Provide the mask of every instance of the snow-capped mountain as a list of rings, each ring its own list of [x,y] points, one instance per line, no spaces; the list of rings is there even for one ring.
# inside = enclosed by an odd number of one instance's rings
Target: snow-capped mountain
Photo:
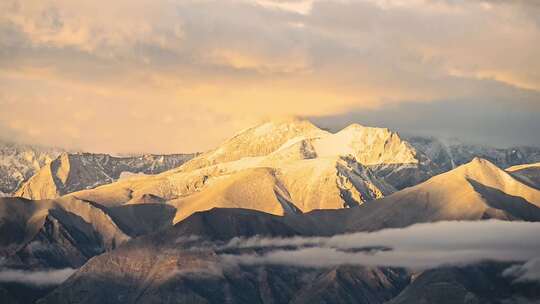
[[[283,146],[287,146],[287,142],[292,139],[305,138],[316,138],[328,135],[329,133],[320,129],[307,120],[302,120],[294,118],[287,118],[268,122],[241,131],[236,134],[216,148],[211,150],[188,162],[182,168],[185,170],[191,170],[200,168],[215,164],[229,162],[249,157],[265,156],[277,150]]]
[[[215,149],[194,158],[178,168],[155,176],[142,177],[134,180],[121,181],[91,190],[72,193],[76,197],[107,205],[130,204],[144,202],[148,197],[160,198],[178,209],[175,223],[195,212],[216,207],[238,207],[259,210],[278,215],[305,212],[317,209],[335,209],[354,207],[394,192],[396,188],[377,175],[372,167],[392,165],[397,167],[418,168],[419,161],[413,148],[399,138],[397,134],[386,129],[371,128],[355,125],[334,134],[321,130],[306,120],[288,119],[270,122],[242,131]]]
[[[13,195],[30,199],[52,199],[76,191],[93,188],[102,185],[114,182],[127,173],[156,174],[178,167],[196,155],[192,154],[158,155],[148,155],[128,157],[115,157],[105,154],[77,153],[76,154],[64,152],[51,162],[44,166],[33,176],[20,187]]]
[[[374,128],[353,124],[334,134],[320,129],[308,121],[294,118],[283,120],[272,121],[250,128],[239,133],[215,149],[203,154],[182,166],[182,170],[189,170],[205,167],[213,164],[224,163],[249,157],[265,156],[274,153],[283,154],[282,150],[291,149],[301,149],[302,158],[310,158],[347,157],[352,156],[356,162],[371,169],[378,177],[383,179],[397,189],[416,184],[442,171],[397,134],[386,128]]]
[[[0,196],[7,196],[19,188],[21,184],[35,174],[40,168],[49,163],[61,154],[64,150],[55,148],[51,148],[29,145],[17,144],[5,141],[0,141]]]

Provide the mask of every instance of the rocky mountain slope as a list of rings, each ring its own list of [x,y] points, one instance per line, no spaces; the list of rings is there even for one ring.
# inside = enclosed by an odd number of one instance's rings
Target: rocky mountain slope
[[[450,170],[458,166],[469,162],[476,157],[483,158],[488,160],[501,168],[507,168],[515,165],[528,164],[540,162],[540,147],[520,147],[500,148],[464,143],[457,140],[444,140],[426,137],[417,137],[413,136],[405,138],[415,149],[428,157],[431,161],[435,163],[444,171]]]
[[[342,266],[327,268],[307,268],[276,266],[249,266],[222,271],[215,253],[185,250],[158,245],[148,245],[143,248],[133,244],[92,260],[60,287],[37,303],[45,303],[223,303],[224,299],[228,303],[422,303],[536,303],[540,298],[540,294],[536,291],[540,284],[532,282],[514,283],[512,279],[499,275],[510,265],[493,263],[458,267],[445,267],[422,272],[415,276],[405,270],[385,267]],[[157,260],[154,255],[158,249],[160,253]]]
[[[133,237],[157,231],[171,226],[174,212],[171,207],[160,204],[148,204],[107,209],[72,197],[65,197],[60,199],[34,201],[21,198],[0,198],[0,281],[0,300],[4,303],[33,303],[38,298],[51,291],[55,284],[54,273],[65,273],[69,274],[95,256],[114,249]],[[6,281],[6,272],[18,279],[21,283]],[[31,283],[34,276],[42,278],[36,283]]]
[[[3,259],[3,266],[11,268],[30,268],[34,269],[47,268],[80,267],[91,257],[117,246],[130,238],[122,232],[108,215],[100,209],[86,202],[69,198],[52,201],[32,201],[19,198],[5,198],[0,200],[0,217],[2,221],[2,242],[1,252]]]
[[[7,196],[19,188],[21,184],[35,174],[39,169],[53,160],[64,151],[61,149],[49,148],[36,146],[17,144],[0,140],[0,196]]]
[[[59,261],[71,261],[74,266],[80,265],[92,254],[83,253],[90,248],[100,248],[99,253],[104,252],[83,265],[71,278],[38,303],[143,303],[155,301],[162,303],[220,303],[225,299],[232,303],[304,303],[323,302],[354,303],[358,302],[381,303],[394,299],[398,303],[411,303],[411,294],[423,298],[430,299],[430,291],[421,286],[438,283],[441,277],[424,274],[417,278],[413,274],[403,269],[387,267],[341,266],[326,268],[287,267],[275,265],[256,265],[227,269],[220,256],[207,242],[225,242],[236,237],[251,237],[258,235],[277,237],[306,236],[325,236],[358,231],[371,231],[391,227],[403,227],[417,223],[447,220],[477,220],[493,218],[505,220],[540,220],[540,191],[523,184],[504,171],[484,159],[476,159],[471,162],[416,186],[402,190],[379,200],[368,202],[354,208],[335,210],[319,210],[301,214],[294,212],[287,216],[277,216],[255,210],[241,209],[216,209],[195,213],[171,228],[174,212],[159,212],[152,209],[168,204],[110,204],[106,206],[68,196],[57,200],[33,202],[20,199],[0,199],[0,206],[4,206],[6,215],[20,214],[20,216],[4,216],[1,221],[2,239],[9,240],[5,245],[6,259],[12,267],[45,266],[56,267],[47,251],[65,253]],[[479,290],[473,289],[468,281],[455,283],[457,289],[463,289],[480,299],[488,295],[484,292],[493,278],[492,273]],[[264,184],[265,169],[262,176],[238,182],[256,190],[262,185],[249,183],[254,180]],[[46,240],[56,250],[35,251],[35,240]],[[529,289],[517,288],[504,294],[505,299],[523,293],[531,297]],[[506,288],[512,285],[510,278],[496,281]],[[55,229],[47,229],[49,221],[55,223]],[[415,282],[421,278],[423,283],[416,288]],[[153,178],[165,178],[168,174],[159,174]],[[130,236],[142,236],[125,242]],[[151,208],[146,210],[133,211],[137,208]],[[230,202],[236,202],[238,198],[232,197]],[[141,182],[145,177],[130,182]],[[114,185],[107,185],[97,189],[108,188]],[[160,222],[170,224],[159,227]],[[100,214],[96,219],[90,214]],[[108,251],[122,243],[116,250]],[[67,231],[63,233],[51,233],[55,231]],[[19,236],[12,239],[7,236]]]
[[[223,245],[246,237],[330,237],[340,234],[406,227],[419,223],[494,219],[508,221],[540,221],[540,190],[535,187],[536,165],[513,167],[505,171],[487,159],[473,158],[459,165],[472,154],[454,152],[446,146],[406,141],[390,130],[353,125],[335,134],[323,131],[306,121],[292,119],[266,123],[240,132],[217,148],[194,158],[175,168],[158,174],[134,176],[117,180],[123,172],[155,173],[170,165],[165,158],[121,158],[90,154],[64,154],[43,168],[21,188],[21,195],[54,198],[49,200],[0,199],[0,300],[30,303],[40,297],[39,303],[386,303],[444,302],[453,303],[533,303],[540,300],[537,283],[515,283],[500,273],[510,265],[499,263],[437,268],[427,271],[385,266],[357,266],[345,265],[321,267],[284,266],[279,264],[236,264],[226,256],[246,253],[264,255],[266,248],[228,248]],[[57,289],[36,289],[30,285],[1,282],[4,270],[61,270],[66,267],[79,269]],[[340,255],[365,250],[369,253],[384,252],[393,248],[354,248]],[[520,160],[536,157],[533,150]],[[500,293],[490,291],[491,286],[498,286]]]
[[[147,155],[131,157],[115,157],[105,154],[77,153],[79,154],[64,153],[43,167],[14,193],[15,196],[38,200],[43,199],[53,199],[72,192],[85,189],[94,188],[101,185],[111,183],[119,179],[122,174],[129,173],[156,174],[179,166],[193,157],[193,154],[159,155]]]
[[[396,297],[387,303],[390,304],[437,303],[443,304],[466,303],[537,303],[540,299],[540,294],[537,290],[540,284],[532,282],[515,282],[511,278],[500,275],[510,264],[482,263],[483,264],[461,267],[445,267],[431,270],[424,272],[420,275],[406,288]]]
[[[535,164],[530,164],[518,165],[508,168],[505,170],[517,179],[526,184],[537,189],[540,189],[540,163],[533,163]]]
[[[349,229],[353,231],[360,230],[375,230],[391,227],[404,227],[413,223],[446,220],[478,220],[492,218],[504,220],[540,221],[540,191],[518,181],[509,174],[488,161],[480,158],[475,158],[470,162],[451,171],[438,175],[419,185],[402,190],[375,202],[366,204],[342,216],[348,219],[343,219]]]
[[[273,266],[248,267],[222,272],[218,258],[213,252],[183,250],[176,247],[155,244],[142,247],[134,245],[121,248],[113,253],[103,255],[91,261],[65,283],[37,303],[153,303],[253,303],[381,303],[394,297],[405,287],[409,280],[406,271],[381,268],[343,267],[328,270]],[[160,252],[157,259],[155,253]]]
[[[252,209],[215,209],[207,213],[196,213],[178,224],[171,230],[175,237],[186,236],[194,234],[214,238],[216,232],[222,240],[249,233],[288,235],[328,235],[358,231],[369,231],[393,227],[404,227],[417,223],[450,220],[473,220],[488,219],[540,221],[540,191],[522,183],[486,160],[475,159],[469,163],[413,187],[402,190],[384,198],[362,204],[354,208],[335,210],[318,210],[302,214],[292,211],[290,216],[278,217]],[[171,205],[160,203],[151,203],[103,205],[69,195],[59,199],[51,200],[33,201],[20,198],[0,198],[0,231],[2,235],[2,253],[5,258],[17,255],[36,239],[48,222],[66,227],[60,229],[68,232],[74,229],[83,235],[99,235],[98,239],[103,244],[89,246],[102,252],[112,248],[133,236],[148,234],[171,226],[176,212]],[[263,184],[250,184],[250,180],[240,180],[239,183],[255,189],[264,188],[266,170],[257,169],[263,174],[252,180]],[[231,202],[237,201],[233,194],[227,194],[227,190],[220,188],[216,192],[232,195]],[[82,233],[88,229],[93,233]],[[71,242],[78,237],[70,237]]]
[[[21,198],[0,198],[0,254],[2,258],[2,266],[17,268],[44,268],[79,267],[92,257],[105,251],[113,249],[132,237],[157,231],[172,225],[172,219],[174,215],[170,207],[160,204],[143,204],[135,206],[126,206],[110,209],[70,197],[64,197],[59,199],[34,201]]]

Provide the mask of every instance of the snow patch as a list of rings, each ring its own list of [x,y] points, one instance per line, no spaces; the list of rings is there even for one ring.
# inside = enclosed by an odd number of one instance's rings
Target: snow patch
[[[130,180],[139,178],[143,177],[148,176],[148,174],[140,173],[135,173],[127,171],[124,171],[120,173],[118,180]]]

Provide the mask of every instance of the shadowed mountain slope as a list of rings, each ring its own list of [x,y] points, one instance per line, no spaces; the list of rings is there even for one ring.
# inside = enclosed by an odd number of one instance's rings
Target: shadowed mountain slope
[[[485,263],[477,265],[462,267],[445,267],[426,271],[420,275],[394,299],[387,304],[413,304],[434,303],[443,304],[466,303],[538,303],[540,299],[540,283],[530,282],[514,282],[513,278],[500,275],[511,265],[504,263],[499,264],[489,263]]]
[[[540,163],[535,163],[533,164],[526,164],[513,166],[505,170],[510,173],[510,174],[520,181],[530,186],[540,190]]]

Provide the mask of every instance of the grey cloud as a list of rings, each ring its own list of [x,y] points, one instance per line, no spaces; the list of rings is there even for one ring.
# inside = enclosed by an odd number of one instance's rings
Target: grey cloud
[[[432,268],[444,265],[463,265],[487,260],[504,261],[527,261],[537,257],[540,250],[538,239],[540,231],[540,223],[489,221],[480,222],[443,222],[414,225],[403,229],[389,229],[371,233],[357,233],[341,235],[325,238],[264,238],[234,239],[223,248],[267,248],[266,253],[221,254],[224,261],[233,264],[279,264],[310,267],[327,267],[341,265],[389,266],[419,269]],[[293,246],[293,248],[281,249],[278,248]]]
[[[352,110],[339,114],[308,117],[319,126],[333,130],[338,130],[351,123],[360,123],[368,126],[387,127],[407,135],[433,136],[443,138],[457,138],[467,142],[485,144],[499,147],[516,146],[540,146],[540,138],[537,133],[540,128],[540,107],[533,102],[540,99],[540,93],[528,92],[521,100],[517,96],[502,98],[501,95],[486,99],[480,96],[471,99],[451,100],[424,102],[405,102],[394,104],[389,104],[377,109],[362,109]]]
[[[36,271],[32,271],[9,269],[0,269],[0,282],[18,283],[27,284],[38,286],[42,286],[59,285],[72,275],[76,270],[71,268],[64,268],[66,269],[48,270]]]

